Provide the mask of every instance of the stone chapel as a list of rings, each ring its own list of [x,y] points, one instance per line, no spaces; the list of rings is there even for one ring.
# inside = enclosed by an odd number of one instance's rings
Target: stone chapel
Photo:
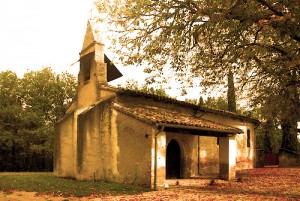
[[[54,174],[59,177],[67,177],[82,180],[102,180],[137,184],[146,186],[153,189],[164,185],[165,180],[173,178],[191,178],[203,175],[217,175],[223,179],[229,180],[235,178],[236,170],[253,168],[255,160],[255,131],[258,121],[247,117],[226,111],[212,109],[164,97],[128,90],[121,89],[110,86],[109,82],[122,76],[120,72],[104,54],[104,46],[96,29],[89,22],[80,55],[80,71],[78,77],[78,86],[77,95],[69,107],[64,117],[56,124],[54,148]]]

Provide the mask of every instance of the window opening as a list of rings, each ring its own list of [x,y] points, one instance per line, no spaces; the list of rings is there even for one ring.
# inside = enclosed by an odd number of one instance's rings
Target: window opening
[[[250,147],[250,134],[251,134],[249,129],[248,131],[247,129],[247,147]]]

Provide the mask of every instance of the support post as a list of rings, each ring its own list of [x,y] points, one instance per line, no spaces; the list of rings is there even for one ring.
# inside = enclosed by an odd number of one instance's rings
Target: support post
[[[162,132],[164,129],[164,127],[162,126],[157,126],[157,132],[155,132],[154,137],[154,186],[153,190],[157,190],[157,173],[158,175],[157,170],[158,166],[157,161],[157,154],[158,156],[157,151],[158,153],[157,146],[158,146],[157,143],[157,138],[158,134]]]
[[[220,137],[219,140],[219,175],[221,179],[230,180],[235,179],[236,173],[236,162],[237,146],[235,138],[235,135],[228,137]]]
[[[154,191],[158,190],[157,189],[157,137],[158,133],[155,133],[154,140]]]

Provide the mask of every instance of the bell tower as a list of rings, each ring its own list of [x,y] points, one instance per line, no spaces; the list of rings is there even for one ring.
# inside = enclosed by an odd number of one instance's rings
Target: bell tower
[[[96,102],[101,100],[101,95],[100,91],[102,86],[108,86],[108,82],[118,78],[122,76],[118,69],[115,67],[104,53],[104,44],[101,35],[101,31],[88,20],[86,32],[84,39],[81,52],[79,53],[80,57],[80,69],[78,77],[78,95],[77,93],[78,108],[84,107],[92,104]]]

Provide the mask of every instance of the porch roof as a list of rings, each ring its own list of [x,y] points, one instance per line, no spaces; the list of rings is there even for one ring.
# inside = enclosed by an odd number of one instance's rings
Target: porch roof
[[[178,132],[182,132],[186,131],[190,134],[200,135],[199,131],[203,131],[202,134],[205,133],[204,135],[215,135],[212,133],[227,134],[234,134],[243,133],[242,130],[231,126],[225,125],[208,120],[198,117],[193,116],[183,113],[176,112],[171,110],[154,106],[128,106],[120,105],[114,102],[113,108],[117,110],[130,116],[145,122],[151,125],[158,126],[162,126],[166,128],[170,131]]]

